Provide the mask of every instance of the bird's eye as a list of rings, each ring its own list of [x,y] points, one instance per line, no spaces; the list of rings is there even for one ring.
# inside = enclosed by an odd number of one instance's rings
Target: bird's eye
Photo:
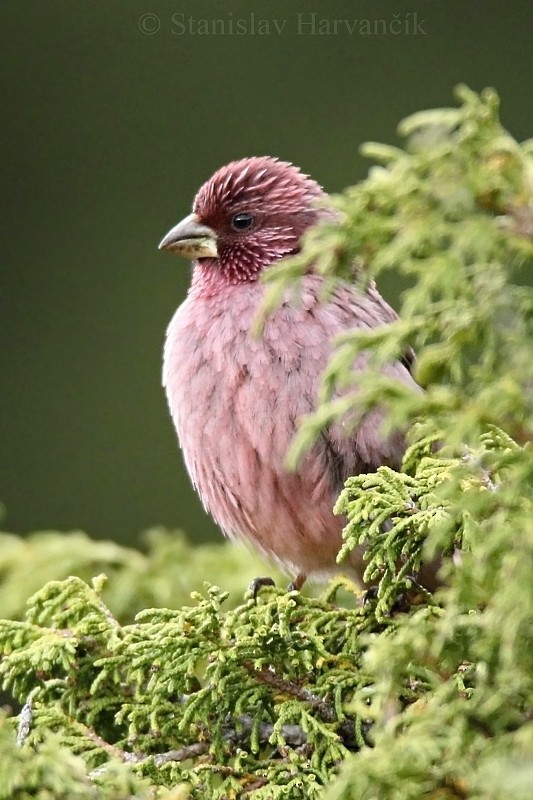
[[[254,218],[252,214],[245,212],[234,215],[231,221],[231,224],[234,229],[239,231],[243,231],[251,227],[254,221]]]

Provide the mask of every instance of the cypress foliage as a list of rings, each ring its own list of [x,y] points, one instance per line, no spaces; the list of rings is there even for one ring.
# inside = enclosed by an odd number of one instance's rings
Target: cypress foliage
[[[420,112],[400,125],[406,149],[370,144],[364,150],[379,162],[364,181],[333,199],[343,222],[311,230],[300,255],[268,271],[267,312],[313,263],[332,287],[340,276],[365,282],[388,271],[406,278],[400,321],[384,330],[343,335],[323,379],[320,407],[302,425],[288,457],[293,464],[324,427],[349,410],[355,418],[379,403],[390,411],[391,424],[409,430],[410,444],[400,471],[385,468],[347,480],[335,510],[347,518],[340,561],[353,546],[367,542],[367,577],[378,585],[366,594],[340,577],[314,597],[266,586],[257,597],[229,598],[222,546],[214,559],[161,532],[147,555],[78,539],[80,578],[46,572],[46,553],[60,535],[38,542],[43,585],[28,602],[24,618],[0,620],[0,670],[5,686],[24,707],[17,718],[5,718],[0,725],[0,798],[215,798],[361,800],[464,800],[529,800],[533,795],[533,386],[532,292],[522,277],[533,262],[533,143],[518,144],[500,125],[495,92],[474,93],[461,86],[458,108]],[[174,571],[168,565],[171,548],[200,582],[208,563],[223,589],[207,583],[181,608],[149,608],[132,617],[131,611],[149,603],[169,605]],[[410,346],[419,354],[414,373],[426,391],[416,396],[381,374],[380,367]],[[415,580],[421,558],[441,559],[444,587],[431,596]],[[20,569],[23,544],[10,537],[11,557],[0,564],[6,582]],[[371,353],[372,370],[355,384],[349,365],[361,350]],[[101,563],[111,577],[87,581],[88,570]],[[20,595],[5,617],[20,614]]]

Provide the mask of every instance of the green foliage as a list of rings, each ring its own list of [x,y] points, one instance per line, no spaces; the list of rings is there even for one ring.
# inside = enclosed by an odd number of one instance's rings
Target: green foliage
[[[378,570],[392,541],[398,541],[394,552],[406,551],[406,565],[416,561],[423,547],[430,551],[462,547],[446,565],[449,585],[439,593],[439,609],[424,606],[399,621],[392,639],[379,636],[368,651],[365,665],[377,678],[373,688],[381,707],[372,750],[368,749],[346,764],[327,799],[388,797],[403,800],[425,796],[444,798],[514,798],[524,800],[531,797],[533,752],[533,497],[530,489],[533,470],[531,450],[521,448],[499,429],[489,429],[475,452],[451,459],[441,450],[434,454],[423,440],[406,453],[402,475],[383,470],[377,475],[350,479],[339,501],[339,510],[346,508],[350,517],[345,537],[361,539],[374,523],[370,509],[387,507],[394,524],[390,531],[372,536],[368,570]],[[377,614],[386,613],[388,592],[393,591],[395,565],[388,562],[378,591]],[[402,686],[416,689],[412,704],[400,710],[398,696]],[[415,526],[416,539],[406,536],[406,523],[410,518]],[[419,695],[419,684],[424,685],[424,696]],[[396,573],[402,578],[403,566]]]
[[[381,145],[367,145],[363,150],[385,164],[371,169],[368,179],[334,198],[334,205],[344,218],[341,226],[329,225],[310,231],[302,254],[265,274],[270,286],[267,309],[276,303],[311,264],[333,284],[337,276],[352,277],[355,263],[362,283],[388,272],[409,277],[414,286],[404,294],[399,321],[385,329],[348,333],[338,339],[338,347],[324,375],[320,408],[302,426],[291,450],[290,463],[294,463],[324,427],[354,405],[354,396],[345,389],[357,380],[356,406],[361,412],[378,404],[388,408],[391,425],[406,425],[419,416],[433,420],[433,429],[445,432],[447,441],[459,446],[475,443],[490,421],[518,436],[523,428],[532,431],[533,362],[530,349],[533,297],[530,289],[513,284],[514,277],[533,257],[533,141],[520,145],[499,125],[497,96],[490,90],[479,97],[463,87],[457,92],[464,103],[458,108],[418,113],[400,124],[400,132],[408,138],[406,151]],[[376,370],[355,377],[350,369],[357,354],[369,349],[377,366],[404,352],[409,344],[417,353],[416,376],[427,392],[415,396],[404,386]]]
[[[367,180],[333,200],[344,221],[310,232],[301,255],[268,272],[268,304],[276,303],[311,265],[326,276],[330,292],[340,276],[362,281],[391,270],[413,282],[404,295],[400,321],[382,330],[343,335],[324,375],[320,407],[302,426],[290,455],[293,463],[324,427],[344,413],[361,414],[377,404],[389,408],[392,424],[410,429],[410,445],[399,472],[386,467],[348,480],[335,509],[347,518],[340,561],[350,548],[367,543],[367,578],[377,585],[365,595],[340,578],[316,598],[268,587],[234,607],[225,592],[209,584],[180,610],[153,608],[131,616],[142,604],[171,604],[174,579],[181,605],[185,573],[195,570],[196,582],[211,572],[222,586],[232,585],[223,548],[195,557],[181,541],[160,533],[146,556],[77,538],[69,569],[103,566],[111,577],[87,582],[75,577],[50,581],[30,599],[24,619],[0,621],[1,674],[6,686],[25,707],[19,720],[6,720],[0,730],[0,798],[116,797],[297,799],[382,800],[530,800],[533,783],[533,406],[532,321],[533,291],[515,281],[533,254],[533,146],[517,144],[499,123],[495,93],[476,95],[462,87],[459,108],[420,113],[401,124],[406,150],[374,145],[366,149],[384,165],[372,169]],[[414,395],[382,374],[381,366],[409,346],[418,351],[417,376],[426,391]],[[433,596],[417,584],[416,575],[422,562],[435,565],[440,557],[445,585]],[[22,559],[0,562],[14,592],[13,613],[19,614]],[[371,356],[373,369],[355,385],[350,364],[362,349]],[[47,568],[46,546],[33,539],[43,576]],[[352,596],[352,608],[336,599],[340,589]],[[10,540],[14,553],[23,544]]]
[[[1,668],[7,686],[18,699],[29,698],[35,711],[26,746],[38,747],[44,732],[56,732],[69,751],[82,756],[92,774],[103,775],[114,760],[132,764],[133,772],[170,787],[183,780],[191,784],[191,797],[226,797],[229,791],[257,784],[256,797],[270,797],[278,785],[278,796],[314,797],[352,746],[364,741],[365,722],[357,713],[349,723],[342,709],[346,697],[353,698],[356,686],[367,681],[365,673],[357,669],[364,646],[361,635],[374,621],[370,609],[349,610],[335,607],[329,598],[313,599],[276,589],[263,590],[259,603],[251,598],[234,610],[222,611],[227,595],[215,587],[207,587],[203,597],[195,593],[195,604],[178,611],[152,609],[141,613],[134,624],[121,626],[101,600],[102,580],[97,578],[92,587],[74,577],[50,583],[31,599],[25,622],[3,622],[0,627],[0,646],[6,657]]]
[[[189,600],[191,591],[213,577],[230,592],[229,604],[234,605],[240,601],[244,589],[266,566],[244,548],[222,542],[191,546],[181,531],[169,531],[162,528],[153,528],[143,535],[143,552],[108,541],[93,541],[84,532],[76,531],[64,534],[53,531],[42,531],[23,537],[0,532],[0,617],[20,619],[24,614],[28,598],[50,580],[56,580],[76,575],[90,582],[92,576],[104,572],[110,578],[103,589],[103,598],[119,621],[130,622],[138,611],[151,606],[174,608],[180,607]]]
[[[147,781],[138,778],[126,767],[117,761],[109,765],[104,781],[87,773],[87,766],[84,760],[72,752],[60,737],[51,733],[43,735],[39,748],[21,747],[17,744],[15,733],[6,718],[0,718],[0,799],[13,798],[43,800],[66,798],[70,800],[128,800],[134,796],[140,800],[148,800],[155,797]],[[177,794],[174,800],[181,800]]]

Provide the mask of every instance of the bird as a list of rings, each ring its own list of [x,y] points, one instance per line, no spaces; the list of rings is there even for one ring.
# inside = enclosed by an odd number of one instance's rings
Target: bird
[[[335,560],[342,544],[343,517],[333,515],[333,506],[347,478],[387,465],[398,469],[406,447],[403,432],[382,433],[383,410],[373,409],[354,428],[341,419],[324,431],[292,472],[286,466],[285,456],[301,420],[316,409],[321,376],[334,349],[334,338],[349,331],[374,329],[398,320],[397,314],[380,295],[373,281],[364,290],[342,279],[327,298],[324,294],[324,278],[310,268],[301,280],[298,295],[288,291],[277,308],[268,315],[259,337],[252,329],[265,296],[264,271],[300,251],[303,233],[328,217],[327,195],[319,184],[293,164],[270,156],[237,159],[218,169],[198,190],[190,213],[164,236],[158,248],[194,261],[189,292],[169,323],[164,347],[163,384],[188,473],[205,508],[228,538],[247,542],[294,579],[290,585],[298,590],[306,580],[322,582],[341,570],[363,587],[364,547],[354,549],[340,567]],[[416,391],[421,391],[411,373],[412,353],[382,368],[384,372]],[[368,356],[362,352],[353,363],[354,375],[368,368]]]

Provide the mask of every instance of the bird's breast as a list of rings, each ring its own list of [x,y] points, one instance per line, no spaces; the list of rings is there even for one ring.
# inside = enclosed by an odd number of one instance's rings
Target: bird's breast
[[[384,463],[397,463],[404,448],[401,436],[380,436],[381,413],[370,414],[355,431],[339,422],[305,454],[296,472],[288,473],[284,460],[300,419],[315,408],[321,376],[331,354],[334,336],[351,329],[376,327],[384,322],[380,306],[348,285],[338,288],[327,303],[323,299],[321,278],[306,275],[298,300],[288,296],[268,318],[261,336],[255,338],[251,328],[260,306],[264,289],[261,283],[232,287],[213,297],[188,296],[168,327],[164,358],[164,386],[188,470],[207,511],[227,534],[243,536],[285,565],[310,574],[334,567],[342,522],[331,513],[339,487],[347,476]],[[405,382],[414,384],[407,370],[399,363],[390,368]],[[365,356],[360,354],[354,362],[355,371],[365,369]]]
[[[176,313],[168,328],[165,348],[163,377],[169,405],[188,470],[206,508],[227,533],[235,532],[258,537],[271,526],[273,507],[287,515],[282,527],[287,528],[289,516],[294,521],[297,515],[291,505],[303,491],[310,495],[317,480],[323,480],[323,474],[313,475],[313,486],[303,487],[301,475],[291,475],[285,470],[284,459],[300,418],[314,408],[318,377],[328,356],[324,340],[317,342],[312,329],[305,338],[305,309],[284,305],[270,317],[261,337],[255,336],[250,332],[262,298],[263,286],[253,284],[244,291],[240,286],[213,301],[189,297]]]
[[[186,459],[189,452],[203,447],[214,453],[239,441],[248,441],[252,446],[264,449],[263,457],[281,457],[293,434],[297,416],[312,409],[319,363],[310,375],[302,354],[303,343],[295,333],[290,309],[280,309],[268,321],[262,336],[256,337],[251,330],[262,297],[263,287],[254,283],[248,287],[236,287],[224,297],[200,299],[189,297],[176,313],[168,328],[164,356],[163,379],[170,408]]]

